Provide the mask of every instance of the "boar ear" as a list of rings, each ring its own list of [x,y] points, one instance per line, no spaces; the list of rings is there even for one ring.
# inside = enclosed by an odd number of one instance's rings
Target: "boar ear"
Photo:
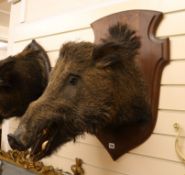
[[[24,50],[34,51],[38,51],[41,50],[41,46],[36,42],[37,41],[33,39],[30,44],[27,45]]]
[[[120,62],[124,64],[124,63],[129,61],[133,61],[133,59],[136,55],[140,46],[140,40],[138,36],[136,36],[135,31],[128,29],[130,28],[126,25],[123,25],[119,23],[109,28],[109,35],[107,38],[103,38],[102,40],[102,44],[96,46],[93,52],[93,56],[96,61],[97,61],[97,65],[105,66],[109,66],[116,63],[120,63]]]
[[[96,64],[97,67],[102,68],[113,65],[117,63],[121,60],[121,56],[119,50],[120,50],[120,46],[118,44],[114,43],[104,43],[106,44],[99,45],[94,48],[93,53],[93,59],[95,60]]]
[[[39,60],[43,60],[42,61],[45,67],[46,66],[48,70],[48,73],[51,69],[51,67],[50,63],[49,58],[46,52],[43,47],[34,40],[32,40],[32,42],[28,45],[25,48],[22,52],[23,53],[25,53],[26,59],[30,59],[30,57],[33,59]]]
[[[40,45],[36,42],[37,41],[33,39],[30,45],[33,50],[39,50],[40,49]]]

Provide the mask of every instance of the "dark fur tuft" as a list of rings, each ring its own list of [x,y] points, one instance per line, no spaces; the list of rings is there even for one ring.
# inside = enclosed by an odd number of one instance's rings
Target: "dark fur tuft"
[[[107,42],[108,39],[108,42],[119,42],[122,46],[124,48],[130,50],[132,50],[131,56],[135,56],[136,52],[140,47],[141,46],[140,39],[137,35],[136,37],[136,32],[133,30],[129,29],[128,25],[123,25],[119,23],[118,24],[109,28],[109,32],[110,36],[102,41]]]
[[[109,35],[107,38],[103,38],[102,40],[102,44],[97,45],[94,50],[93,53],[93,57],[96,62],[98,67],[104,67],[111,66],[117,63],[127,64],[125,63],[128,61],[133,61],[133,60],[137,54],[140,47],[141,46],[140,39],[136,34],[134,30],[129,29],[128,25],[123,25],[119,23],[109,28]]]

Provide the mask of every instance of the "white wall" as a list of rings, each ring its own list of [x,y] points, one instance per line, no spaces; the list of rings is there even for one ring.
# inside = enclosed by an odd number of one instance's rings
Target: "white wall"
[[[185,129],[185,48],[185,1],[167,0],[120,0],[104,1],[98,0],[94,1],[88,0],[71,1],[41,0],[33,0],[28,2],[25,8],[25,23],[20,23],[20,17],[24,11],[20,3],[14,5],[11,12],[11,28],[9,53],[14,54],[21,50],[32,38],[36,38],[39,43],[46,49],[50,57],[53,66],[54,66],[58,55],[58,51],[62,43],[69,40],[81,40],[94,41],[93,33],[90,27],[90,23],[99,18],[119,11],[134,9],[147,9],[160,11],[164,12],[164,18],[159,27],[156,34],[158,38],[169,37],[171,46],[170,55],[171,62],[165,69],[162,76],[160,98],[158,114],[158,119],[155,130],[150,138],[142,145],[126,154],[116,161],[113,161],[103,147],[96,138],[87,134],[82,138],[78,139],[77,143],[69,143],[65,145],[54,155],[49,158],[45,159],[45,162],[61,168],[65,170],[70,170],[70,165],[74,163],[75,156],[84,159],[84,167],[87,175],[93,175],[147,175],[184,175],[185,171],[185,167],[176,154],[174,146],[176,132],[174,131],[173,124],[178,121]],[[3,145],[4,149],[8,149],[6,138],[6,134],[14,130],[17,124],[11,120],[11,122],[6,122],[3,127]],[[67,2],[73,2],[71,5]],[[84,7],[84,2],[86,3]]]
[[[2,40],[7,41],[8,39],[8,28],[9,27],[0,25],[0,40]]]
[[[2,26],[0,26],[0,41],[8,41],[8,27]],[[7,54],[7,47],[0,47],[0,60],[6,58]]]
[[[7,54],[7,48],[0,48],[0,60],[6,58]]]
[[[0,2],[0,41],[8,41],[8,33],[9,27],[8,29],[9,23],[9,4],[5,2],[7,1],[2,0]],[[3,47],[4,48],[0,47],[0,60],[6,58],[7,54],[7,48]]]

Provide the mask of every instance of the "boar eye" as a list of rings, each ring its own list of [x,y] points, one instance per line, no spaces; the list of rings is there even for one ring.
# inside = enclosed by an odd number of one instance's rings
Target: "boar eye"
[[[76,85],[79,79],[79,76],[78,75],[70,74],[68,80],[68,82],[69,84],[74,86],[75,85]]]

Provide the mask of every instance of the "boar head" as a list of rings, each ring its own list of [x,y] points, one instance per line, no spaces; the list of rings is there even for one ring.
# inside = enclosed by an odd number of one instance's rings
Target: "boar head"
[[[134,31],[130,30],[127,25],[122,25],[118,23],[117,25],[110,27],[108,36],[102,40],[102,44],[97,45],[87,42],[69,42],[63,45],[60,51],[59,58],[51,75],[47,88],[41,97],[30,105],[23,117],[15,133],[8,136],[10,146],[15,149],[24,150],[31,147],[33,158],[37,160],[52,153],[58,147],[69,141],[74,140],[77,136],[81,135],[85,132],[95,134],[105,127],[109,126],[117,128],[118,126],[135,122],[146,122],[151,116],[147,102],[145,92],[145,86],[140,73],[135,63],[135,57],[140,46],[140,42]],[[44,142],[44,148],[41,147]]]
[[[49,60],[47,55],[43,48],[34,40],[24,49],[24,50],[16,55],[12,56],[0,61],[0,122],[5,119],[15,116],[21,116],[26,110],[30,102],[37,99],[42,93],[47,85],[50,68]]]

